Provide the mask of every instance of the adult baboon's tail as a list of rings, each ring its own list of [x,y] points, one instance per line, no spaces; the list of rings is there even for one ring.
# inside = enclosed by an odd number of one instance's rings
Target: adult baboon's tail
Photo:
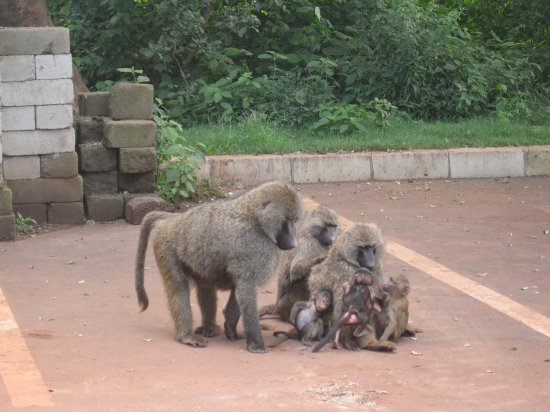
[[[135,285],[140,311],[146,310],[148,306],[148,297],[144,288],[144,264],[146,251],[150,234],[156,222],[160,220],[164,220],[174,215],[168,212],[154,211],[147,214],[142,220],[135,265]]]
[[[259,312],[259,317],[261,318],[268,315],[275,315],[276,304],[272,304],[270,305],[264,306],[259,309],[258,314]]]

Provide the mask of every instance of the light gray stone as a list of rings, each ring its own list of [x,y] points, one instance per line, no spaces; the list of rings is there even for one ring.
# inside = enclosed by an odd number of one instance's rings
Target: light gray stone
[[[2,82],[14,82],[32,80],[36,80],[35,69],[35,61],[33,55],[20,55],[16,56],[0,56],[0,71],[2,74]]]
[[[5,180],[26,179],[34,179],[40,177],[40,156],[14,156],[16,157],[6,156],[3,161],[4,174]]]
[[[372,153],[373,175],[373,180],[390,180],[413,179],[426,179],[449,178],[449,163],[447,153],[439,151],[417,151],[413,152],[377,153]]]
[[[72,58],[70,54],[61,54],[59,55],[38,55],[35,57],[36,69],[36,79],[72,79]]]
[[[50,130],[16,131],[3,133],[0,138],[2,143],[4,154],[12,156],[19,156],[58,153],[74,151],[75,145],[75,136],[73,127],[68,129]]]
[[[1,109],[2,113],[2,123],[1,127],[4,132],[9,131],[32,130],[36,129],[35,116],[35,106],[21,106],[19,107],[4,107]]]
[[[367,180],[371,180],[371,160],[369,155],[363,154],[328,154],[326,155],[299,155],[290,157],[292,166],[292,177],[294,183],[334,182],[356,181]]]
[[[291,182],[291,165],[288,156],[269,155],[267,156],[261,156],[261,159],[255,156],[217,156],[209,160],[210,166],[210,178],[215,181],[221,184],[240,184],[244,185],[257,184],[273,180]]]
[[[72,127],[73,123],[73,110],[71,105],[46,105],[44,106],[36,106],[36,129],[62,129]]]
[[[528,148],[525,155],[526,169],[526,176],[550,176],[550,148],[546,147],[532,147]]]
[[[490,149],[455,149],[449,151],[451,178],[477,178],[500,177],[519,177],[525,175],[524,158],[523,150],[512,148],[510,149],[502,148]]]
[[[66,54],[70,52],[70,46],[69,29],[58,27],[4,27],[0,29],[0,55],[29,55],[52,54]]]
[[[2,104],[5,106],[26,106],[39,105],[62,104],[72,104],[73,98],[73,84],[71,79],[59,79],[55,80],[35,80],[23,82],[0,82],[0,93],[2,96]]]

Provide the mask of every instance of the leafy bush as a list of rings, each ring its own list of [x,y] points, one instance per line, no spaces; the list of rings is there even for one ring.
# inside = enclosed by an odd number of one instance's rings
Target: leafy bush
[[[401,111],[421,119],[459,119],[490,113],[529,114],[541,98],[546,105],[548,96],[537,84],[541,70],[532,61],[525,45],[480,35],[463,27],[459,13],[452,8],[444,10],[430,1],[404,0],[340,0],[334,1],[292,0],[242,0],[231,2],[196,0],[183,1],[169,0],[102,0],[98,2],[79,0],[48,0],[57,23],[71,28],[73,56],[89,85],[114,77],[114,67],[140,66],[150,77],[158,97],[162,99],[167,114],[183,124],[239,120],[252,112],[261,113],[277,123],[318,127],[325,115],[350,117],[344,121],[328,121],[337,131],[358,128],[365,122],[350,119],[364,119],[357,110],[376,111],[380,127],[388,125],[387,109],[380,105],[372,107],[370,102],[390,102]]]
[[[157,127],[157,137],[156,148],[157,154],[156,187],[157,194],[166,200],[170,202],[178,201],[184,198],[190,197],[196,190],[196,177],[193,171],[205,161],[204,153],[196,148],[198,147],[205,147],[201,143],[188,144],[185,138],[182,134],[183,128],[178,122],[168,117],[161,101],[157,99],[157,103],[154,107],[154,112],[153,117]]]

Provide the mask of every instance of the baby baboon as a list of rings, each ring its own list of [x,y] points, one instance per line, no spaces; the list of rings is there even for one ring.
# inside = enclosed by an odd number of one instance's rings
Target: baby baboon
[[[175,324],[176,340],[197,347],[204,347],[208,342],[197,334],[207,337],[216,335],[219,329],[215,322],[217,298],[217,289],[232,290],[224,312],[225,318],[224,327],[227,338],[234,341],[238,338],[236,327],[242,312],[248,351],[262,353],[266,351],[261,335],[257,307],[257,288],[267,282],[276,268],[281,250],[288,250],[296,247],[296,222],[301,216],[303,209],[301,197],[290,185],[271,181],[232,199],[218,201],[197,206],[184,213],[168,217],[164,214],[151,213],[146,216],[142,224],[136,264],[136,289],[141,310],[147,309],[148,301],[143,284],[145,251],[152,224],[156,220],[164,220],[158,229],[154,242],[154,251],[158,267],[163,279],[169,308]],[[202,326],[192,331],[192,315],[189,297],[190,285],[195,284],[202,317]]]
[[[298,246],[285,254],[278,272],[278,288],[276,304],[266,306],[260,309],[260,316],[269,315],[277,315],[286,321],[290,321],[292,308],[296,302],[309,300],[310,296],[307,281],[312,267],[321,262],[326,258],[328,250],[332,244],[338,225],[338,216],[332,209],[321,205],[306,214],[298,230]]]
[[[332,297],[328,291],[320,291],[309,301],[300,301],[295,303],[290,314],[290,321],[295,327],[294,331],[290,333],[283,331],[275,331],[273,335],[280,338],[268,346],[274,347],[290,338],[300,340],[306,346],[311,346],[313,341],[319,340],[323,337],[325,329],[321,314],[328,310],[332,304]]]
[[[360,268],[354,275],[350,283],[346,282],[343,286],[343,311],[334,322],[326,336],[313,348],[312,352],[317,352],[332,340],[337,348],[340,348],[340,335],[345,326],[351,326],[353,336],[360,337],[367,334],[367,323],[369,319],[369,314],[375,307],[369,288],[373,283],[373,276],[366,270]],[[360,349],[359,345],[347,348],[355,350]],[[380,310],[379,306],[376,310]]]
[[[383,285],[382,290],[383,295],[382,300],[382,310],[379,312],[372,312],[370,321],[374,324],[377,339],[384,341],[389,340],[396,342],[401,335],[415,336],[416,330],[408,325],[409,310],[408,309],[409,304],[407,297],[410,290],[410,284],[408,278],[401,274],[396,278],[390,277],[389,281]]]
[[[382,285],[385,282],[382,261],[385,251],[385,245],[381,232],[375,224],[355,223],[338,236],[324,261],[312,269],[308,284],[311,293],[322,290],[328,290],[333,295],[333,309],[325,314],[333,324],[335,317],[344,312],[344,306],[342,285],[346,282],[350,282],[357,270],[361,268],[367,269],[373,277],[373,283],[370,287],[372,296],[377,296]],[[347,349],[355,349],[358,345],[362,347],[368,343],[373,345],[379,342],[370,340],[372,333],[362,336],[353,336],[352,328],[344,328],[341,334],[341,345]],[[393,344],[389,342],[383,342],[379,345],[381,350],[393,350]]]

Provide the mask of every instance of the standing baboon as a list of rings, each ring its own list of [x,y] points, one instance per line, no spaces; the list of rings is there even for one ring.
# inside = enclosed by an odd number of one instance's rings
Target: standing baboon
[[[268,346],[275,347],[289,338],[300,340],[306,346],[311,346],[312,342],[317,340],[321,340],[324,334],[325,326],[321,315],[329,309],[332,304],[332,297],[328,291],[320,291],[309,301],[299,301],[294,304],[290,316],[290,323],[294,325],[294,330],[290,332],[282,331],[275,331],[273,335],[279,338]]]
[[[331,326],[326,336],[313,348],[312,352],[317,352],[327,344],[332,341],[337,348],[340,349],[340,335],[344,327],[352,325],[353,329],[353,336],[358,337],[366,335],[367,331],[367,324],[371,311],[375,308],[375,304],[370,292],[369,286],[373,284],[374,280],[372,275],[366,269],[359,269],[354,275],[351,281],[343,284],[343,311],[336,319]],[[355,349],[361,349],[358,345]]]
[[[409,305],[407,297],[410,290],[410,283],[406,276],[401,274],[396,278],[390,277],[389,281],[384,284],[382,288],[382,308],[380,312],[372,312],[370,322],[372,322],[376,332],[376,338],[382,341],[389,340],[396,342],[402,335],[415,336],[416,330],[408,325],[409,311]]]
[[[333,324],[337,316],[344,312],[343,303],[343,284],[351,281],[358,269],[365,268],[372,274],[373,283],[370,287],[372,296],[377,296],[384,281],[384,275],[382,261],[385,251],[385,246],[381,231],[375,224],[355,223],[338,236],[324,261],[312,269],[308,284],[312,294],[323,289],[329,291],[333,297],[333,309],[325,314]],[[378,343],[373,332],[359,337],[353,335],[353,327],[345,327],[341,334],[341,343],[344,348],[354,350],[359,346],[364,347],[367,343],[372,346]],[[380,350],[394,350],[393,344],[389,342],[381,342],[379,346]],[[370,327],[366,326],[370,333]]]
[[[175,324],[176,340],[197,347],[204,347],[208,342],[197,334],[207,337],[215,336],[220,330],[215,322],[217,297],[217,289],[232,290],[224,312],[225,318],[224,327],[227,338],[234,341],[238,338],[236,327],[242,312],[248,351],[262,353],[266,351],[261,335],[257,307],[257,288],[267,282],[276,268],[281,250],[289,250],[296,246],[296,222],[301,216],[303,209],[301,197],[290,185],[277,182],[264,184],[233,199],[219,201],[197,206],[182,214],[176,214],[167,218],[166,214],[150,213],[144,219],[141,230],[136,265],[136,289],[141,310],[147,309],[148,301],[143,284],[145,251],[152,223],[157,220],[164,220],[158,229],[154,242],[154,251],[158,267],[163,279],[169,308]],[[195,285],[202,318],[202,326],[192,331],[192,315],[189,297],[191,283]]]
[[[298,229],[298,246],[285,254],[278,271],[278,284],[277,299],[275,304],[260,308],[260,316],[269,315],[277,315],[286,321],[290,321],[291,310],[296,302],[309,300],[310,296],[307,281],[312,267],[325,259],[335,236],[338,224],[338,216],[332,209],[321,205],[306,214]]]

